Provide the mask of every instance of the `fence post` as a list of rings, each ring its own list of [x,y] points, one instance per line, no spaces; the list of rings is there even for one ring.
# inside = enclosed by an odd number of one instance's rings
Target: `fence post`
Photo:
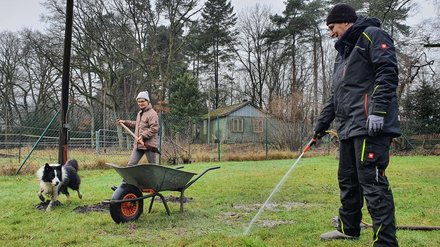
[[[19,136],[20,136],[19,143],[19,149],[18,160],[20,164],[21,161],[21,155],[22,141],[22,133],[20,133]]]
[[[331,154],[330,153],[331,147],[331,137],[329,134],[327,138],[328,145],[326,146],[328,146],[328,150],[327,155]]]
[[[99,138],[100,134],[100,130],[96,131],[96,146],[95,144],[96,148],[96,157],[99,157],[99,150],[100,146],[99,148],[100,144]]]
[[[217,115],[217,138],[218,154],[218,161],[220,161],[221,154],[220,151],[220,134],[219,130],[220,132],[219,123],[219,118]]]
[[[266,161],[268,158],[268,119],[266,116],[265,121],[265,145],[266,157]]]
[[[162,142],[162,138],[163,122],[163,111],[160,111],[159,116],[159,150],[162,151],[161,146]],[[161,164],[161,154],[159,154],[159,162],[157,163]]]

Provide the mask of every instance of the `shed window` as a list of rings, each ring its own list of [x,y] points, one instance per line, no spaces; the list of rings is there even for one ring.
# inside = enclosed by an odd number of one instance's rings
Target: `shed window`
[[[253,132],[258,133],[264,132],[263,131],[263,119],[252,119],[253,131]]]
[[[232,118],[232,127],[231,131],[234,132],[243,132],[243,118]]]

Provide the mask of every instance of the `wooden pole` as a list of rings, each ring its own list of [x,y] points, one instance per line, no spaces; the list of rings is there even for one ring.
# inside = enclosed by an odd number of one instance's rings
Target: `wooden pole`
[[[58,164],[64,164],[67,159],[67,143],[68,139],[67,137],[69,126],[67,122],[67,115],[69,95],[70,60],[71,56],[72,29],[73,23],[73,0],[67,0],[66,9],[65,37],[64,42],[63,68],[62,80],[61,103],[61,122],[60,130],[59,139],[59,143]]]

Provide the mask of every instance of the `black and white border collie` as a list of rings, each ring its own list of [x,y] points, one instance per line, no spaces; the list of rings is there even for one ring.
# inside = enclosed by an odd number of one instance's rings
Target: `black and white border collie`
[[[66,195],[67,199],[69,199],[69,193],[67,188],[77,191],[79,199],[83,197],[79,189],[81,181],[78,175],[78,164],[76,160],[68,160],[65,165],[55,164],[49,164],[47,163],[38,170],[36,174],[39,180],[40,184],[40,189],[38,193],[39,199],[43,202],[45,202],[44,194],[50,197],[50,201],[45,211],[50,211],[54,205],[57,200],[59,194],[62,193]]]

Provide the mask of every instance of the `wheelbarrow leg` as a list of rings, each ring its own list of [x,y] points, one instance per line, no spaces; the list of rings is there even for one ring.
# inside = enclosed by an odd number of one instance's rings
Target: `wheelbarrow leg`
[[[161,198],[161,199],[163,203],[166,210],[168,216],[170,216],[170,210],[163,195],[159,193],[156,194]]]
[[[180,196],[180,213],[183,213],[184,209],[184,191],[186,190],[182,190]]]
[[[152,207],[154,202],[155,196],[156,195],[153,195],[150,203],[148,213],[151,213]]]

